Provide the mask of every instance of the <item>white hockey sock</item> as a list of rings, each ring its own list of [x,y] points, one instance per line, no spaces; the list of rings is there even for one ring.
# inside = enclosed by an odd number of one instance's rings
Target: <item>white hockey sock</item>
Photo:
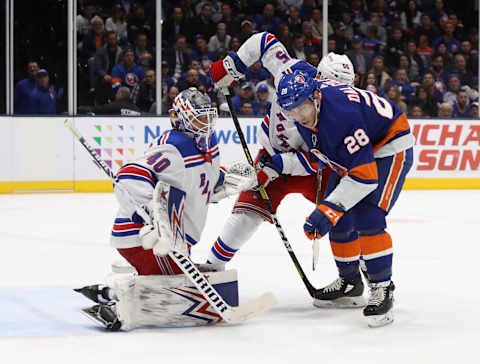
[[[246,243],[264,220],[263,218],[255,214],[241,213],[234,213],[228,218],[222,231],[210,250],[208,257],[208,262],[215,264],[225,264],[231,260],[236,252]]]

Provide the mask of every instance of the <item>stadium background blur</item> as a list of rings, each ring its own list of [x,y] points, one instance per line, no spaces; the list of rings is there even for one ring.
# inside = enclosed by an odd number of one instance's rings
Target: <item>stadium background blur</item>
[[[329,2],[328,50],[347,55],[356,68],[355,86],[366,89],[393,100],[411,117],[478,118],[478,15],[475,1],[423,0],[342,0]],[[303,59],[316,66],[322,57],[322,0],[289,0],[267,1],[256,0],[212,1],[178,0],[162,2],[163,25],[162,30],[162,110],[165,115],[175,95],[183,89],[193,86],[209,94],[219,109],[219,115],[229,114],[223,95],[214,91],[207,71],[210,63],[225,56],[229,50],[236,51],[249,36],[255,32],[270,31],[285,45],[292,57]],[[156,59],[155,28],[160,23],[156,20],[155,0],[139,1],[77,0],[77,113],[116,114],[115,102],[130,110],[132,115],[155,113],[155,76]],[[15,2],[14,49],[15,114],[64,114],[67,109],[67,0],[47,0],[40,2],[25,2],[26,8]],[[269,72],[256,62],[250,69],[245,82],[236,86],[234,104],[241,116],[261,116],[274,91]],[[0,113],[5,114],[5,88],[0,89]],[[0,57],[1,81],[5,85],[5,57]],[[5,28],[0,34],[0,49],[5,50]],[[5,4],[0,15],[5,17]]]

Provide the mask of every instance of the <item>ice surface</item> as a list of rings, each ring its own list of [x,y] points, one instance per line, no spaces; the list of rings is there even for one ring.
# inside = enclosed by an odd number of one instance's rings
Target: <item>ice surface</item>
[[[73,287],[101,281],[110,268],[109,263],[119,257],[107,243],[117,203],[112,194],[0,195],[1,220],[0,225],[0,363],[165,363],[320,363],[411,363],[480,363],[480,292],[478,288],[479,226],[480,191],[407,191],[402,194],[389,219],[389,230],[394,240],[395,320],[393,325],[376,329],[368,328],[359,310],[321,310],[314,307],[274,227],[265,223],[230,264],[239,271],[240,300],[246,301],[266,291],[273,290],[279,301],[277,308],[242,325],[232,326],[221,325],[200,328],[140,330],[127,333],[105,333],[77,311],[89,303],[72,291]],[[311,249],[300,227],[313,206],[299,195],[287,196],[277,214],[297,255],[311,281],[318,287],[328,283],[337,276],[327,239],[321,241],[319,265],[316,272],[311,271]],[[231,208],[233,199],[211,206],[209,220],[201,242],[194,248],[193,259],[202,262]]]

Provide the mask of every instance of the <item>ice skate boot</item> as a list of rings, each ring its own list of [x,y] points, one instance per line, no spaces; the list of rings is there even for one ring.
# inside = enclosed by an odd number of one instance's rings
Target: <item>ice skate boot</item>
[[[98,323],[110,331],[119,331],[121,327],[121,323],[119,320],[115,311],[115,303],[113,302],[108,304],[101,304],[90,307],[91,308],[82,309],[82,313],[94,321]]]
[[[330,307],[335,308],[351,308],[362,307],[366,305],[366,301],[363,295],[364,285],[359,273],[351,278],[346,279],[340,277],[327,286],[319,290],[314,299],[313,305],[320,308]]]
[[[395,286],[390,280],[385,282],[377,283],[370,283],[370,293],[367,306],[363,309],[363,314],[366,318],[369,327],[380,327],[389,324],[393,322],[393,315],[392,311],[393,305],[393,293]]]
[[[103,304],[109,302],[111,299],[111,289],[107,286],[96,284],[97,285],[92,285],[74,289],[74,291],[82,294],[86,297],[94,302]]]

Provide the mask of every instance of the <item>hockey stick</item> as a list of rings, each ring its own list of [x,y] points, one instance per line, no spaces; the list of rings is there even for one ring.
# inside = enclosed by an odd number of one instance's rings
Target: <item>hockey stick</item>
[[[310,282],[306,276],[280,224],[274,211],[273,206],[265,189],[262,185],[259,190],[260,194],[264,201],[270,213],[271,217],[284,245],[288,252],[298,272],[310,295],[315,299],[318,291]],[[250,153],[242,130],[239,123],[237,115],[232,103],[231,94],[231,90],[224,90],[224,94],[225,94],[232,118],[245,155],[249,164],[254,168],[256,167]]]
[[[274,307],[278,303],[272,293],[268,292],[256,298],[245,304],[235,307],[229,306],[193,263],[189,257],[177,251],[171,251],[168,255],[172,258],[182,271],[194,285],[202,294],[223,320],[231,324],[236,324],[254,317]],[[133,198],[127,190],[117,183],[114,173],[109,167],[93,149],[74,126],[72,119],[65,119],[65,125],[73,134],[100,167],[112,180],[115,185],[123,191],[130,201],[135,207],[140,216],[147,215],[144,220],[152,222],[150,218],[146,213]]]

